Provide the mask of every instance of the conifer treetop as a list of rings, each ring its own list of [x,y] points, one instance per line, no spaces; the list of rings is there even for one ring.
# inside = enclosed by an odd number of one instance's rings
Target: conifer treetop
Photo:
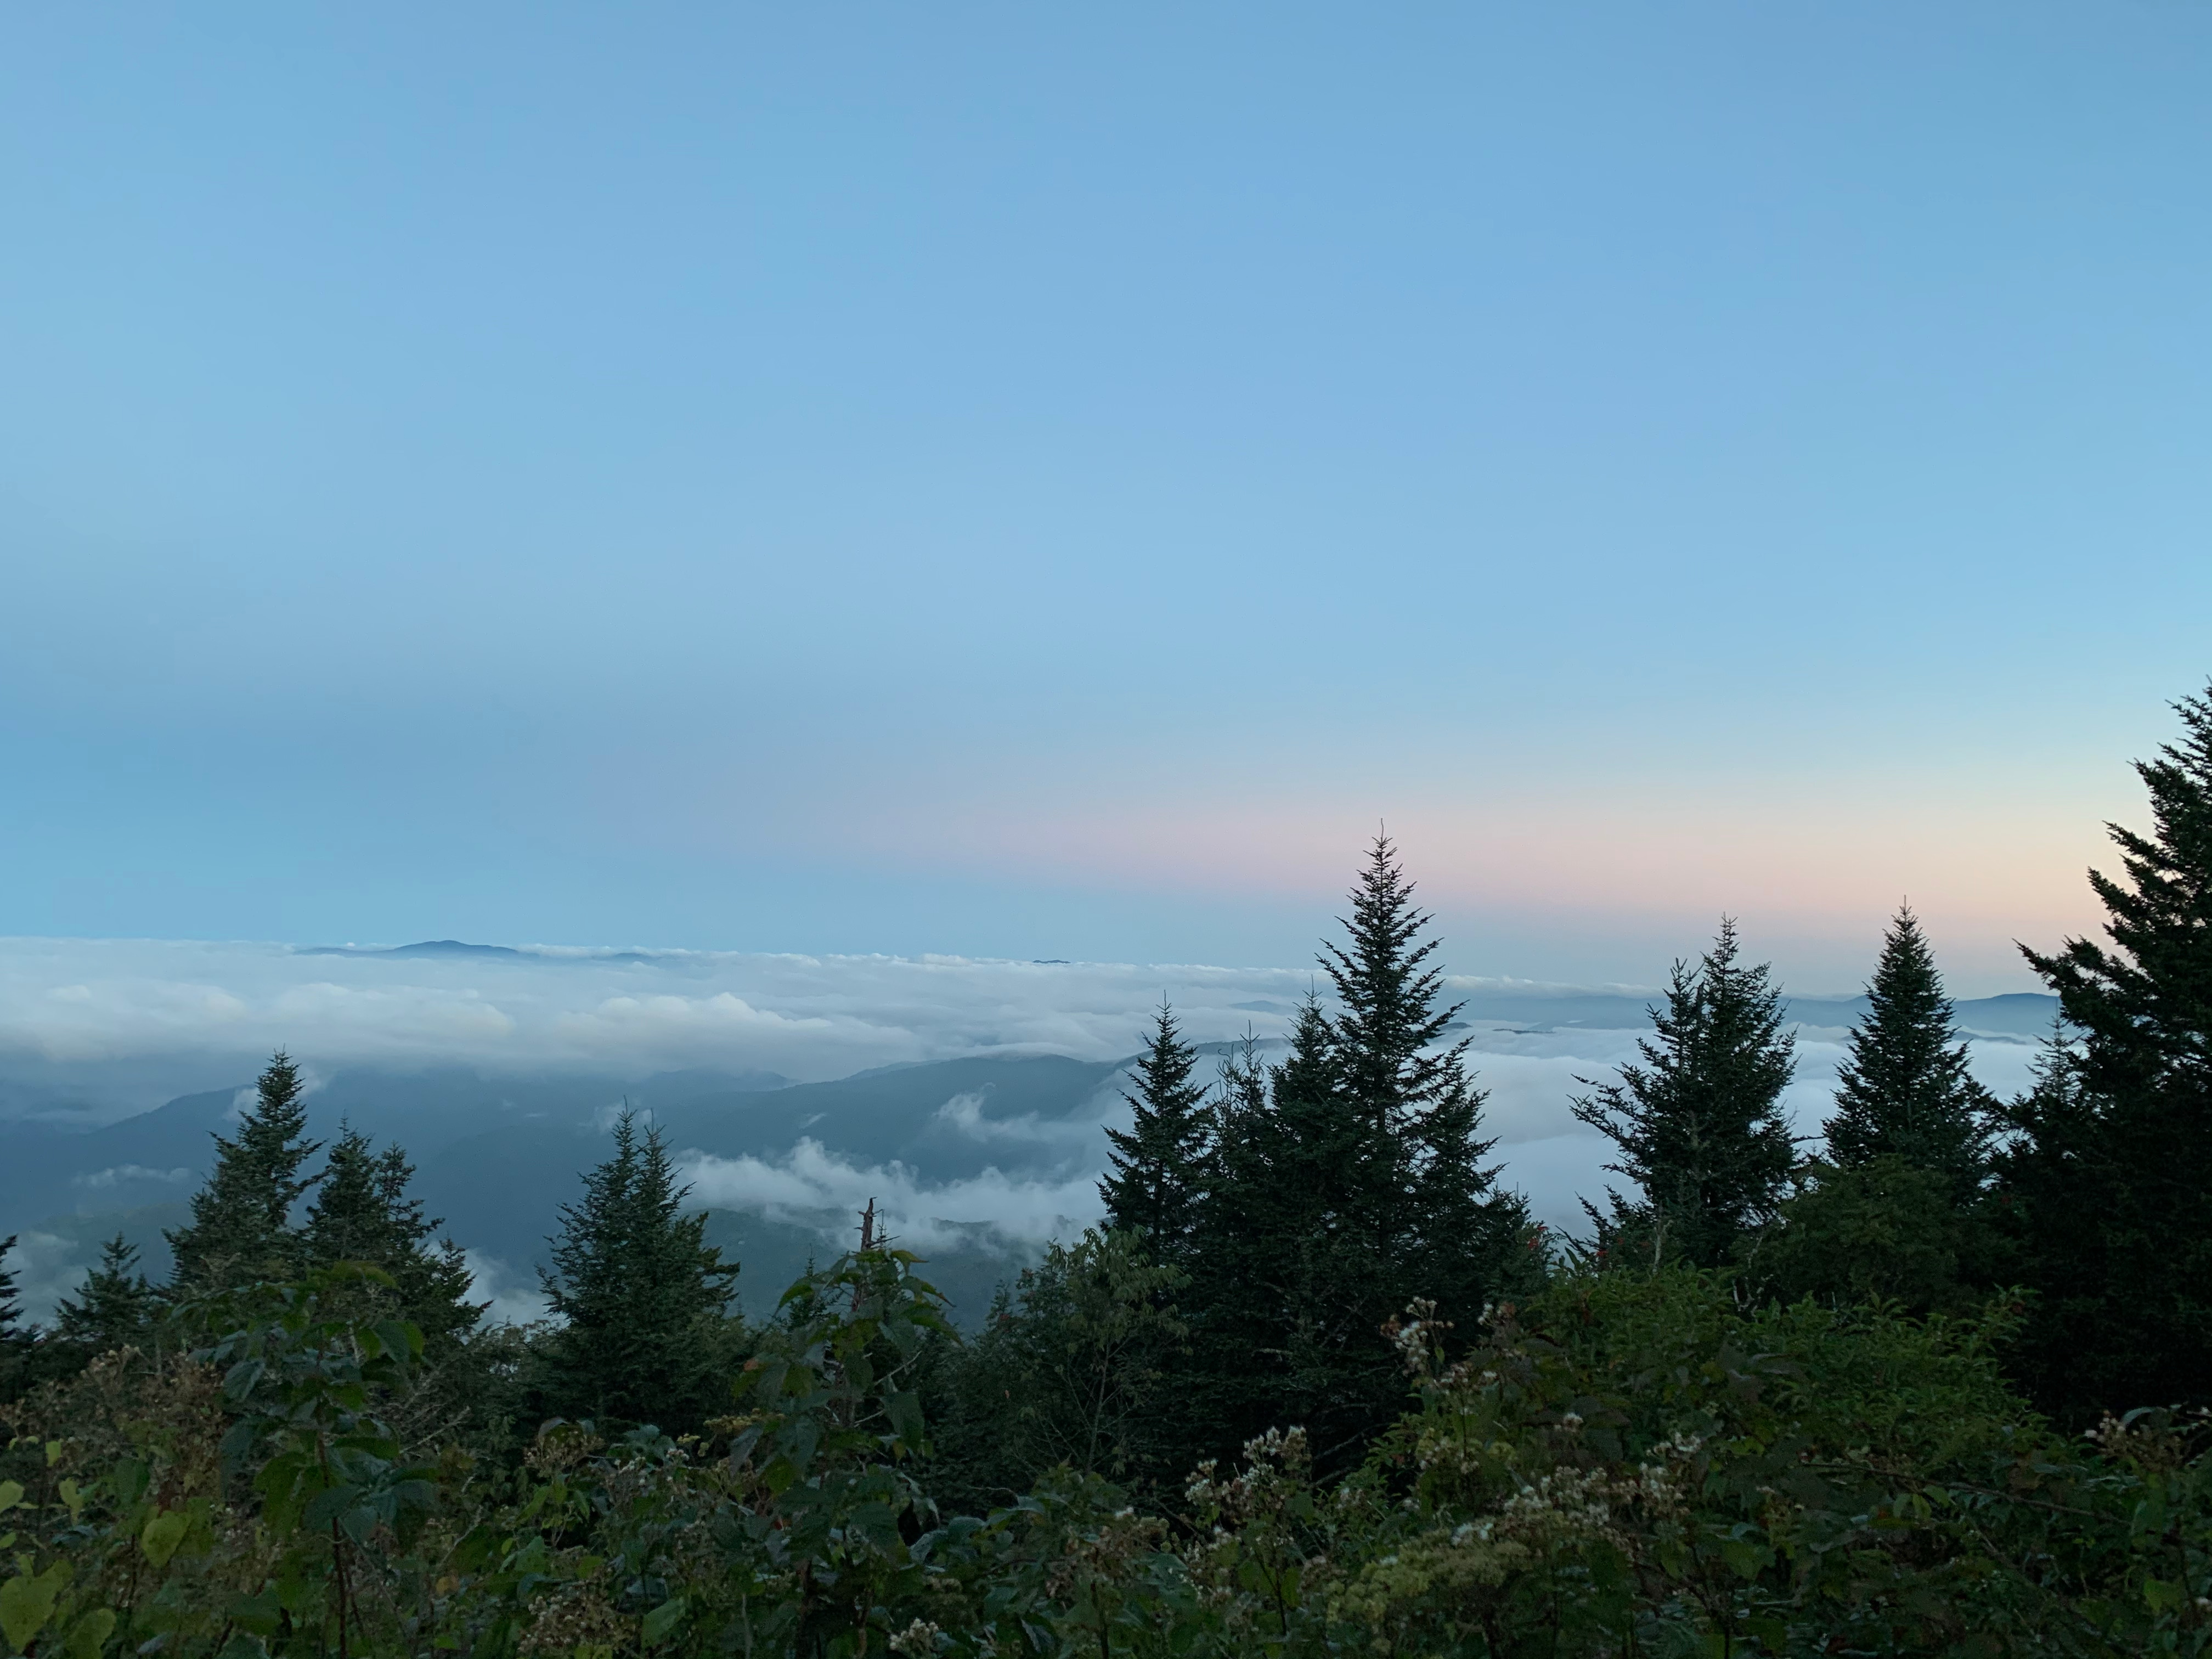
[[[266,1278],[283,1278],[296,1266],[297,1238],[290,1222],[291,1210],[318,1179],[300,1170],[321,1144],[306,1140],[305,1081],[287,1053],[278,1049],[257,1080],[255,1103],[242,1116],[234,1139],[215,1134],[216,1162],[205,1184],[192,1196],[188,1225],[167,1235],[175,1257],[174,1286],[187,1292],[227,1288]]]
[[[1967,1045],[1957,1036],[1953,1012],[1925,935],[1908,903],[1893,919],[1869,992],[1869,1011],[1847,1039],[1848,1056],[1838,1067],[1838,1114],[1824,1125],[1831,1152],[1840,1166],[1855,1167],[1887,1154],[1942,1174],[1964,1187],[1978,1183],[1986,1167],[1992,1099],[1969,1072]]]
[[[2094,1093],[2116,1096],[2165,1082],[2199,1093],[2212,1087],[2212,685],[2204,696],[2183,698],[2173,705],[2185,729],[2182,737],[2135,766],[2148,793],[2154,827],[2148,836],[2112,823],[2106,827],[2121,853],[2124,882],[2093,869],[2089,883],[2108,914],[2105,929],[2111,946],[2073,938],[2049,956],[2021,945],[2024,956],[2058,994],[2066,1019],[2085,1034],[2085,1081]]]
[[[118,1232],[103,1243],[100,1261],[73,1294],[63,1297],[57,1307],[54,1334],[60,1340],[102,1352],[139,1336],[155,1315],[157,1295],[138,1268],[139,1252]]]
[[[1115,1227],[1142,1231],[1158,1260],[1167,1261],[1181,1254],[1197,1224],[1197,1212],[1206,1187],[1205,1166],[1211,1127],[1206,1085],[1195,1080],[1199,1056],[1185,1040],[1171,1008],[1163,1001],[1148,1045],[1130,1067],[1134,1087],[1121,1093],[1133,1112],[1129,1130],[1109,1129],[1112,1170],[1099,1188]]]
[[[1724,917],[1714,943],[1695,967],[1680,959],[1673,964],[1664,1006],[1651,1010],[1656,1036],[1637,1043],[1644,1064],[1621,1066],[1618,1079],[1572,1103],[1573,1115],[1612,1139],[1622,1157],[1607,1169],[1627,1176],[1642,1189],[1645,1211],[1668,1249],[1699,1266],[1718,1266],[1728,1259],[1742,1231],[1771,1216],[1795,1159],[1794,1137],[1778,1101],[1795,1073],[1794,1038],[1784,1030],[1780,996],[1766,965],[1744,966],[1735,920]]]
[[[1343,1088],[1358,1109],[1385,1118],[1432,1100],[1451,1075],[1447,1056],[1431,1052],[1463,1005],[1438,1006],[1443,984],[1442,970],[1431,963],[1439,941],[1422,937],[1433,918],[1414,904],[1415,884],[1407,878],[1388,833],[1379,830],[1351,894],[1351,915],[1338,919],[1348,935],[1346,946],[1324,941],[1321,960],[1341,1006],[1330,1020],[1341,1058]],[[1463,1054],[1465,1042],[1451,1053]]]

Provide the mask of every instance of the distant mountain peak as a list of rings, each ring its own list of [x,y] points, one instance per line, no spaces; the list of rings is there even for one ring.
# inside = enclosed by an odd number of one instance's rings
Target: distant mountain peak
[[[301,949],[297,954],[311,956],[336,956],[353,957],[389,957],[411,958],[431,957],[520,957],[527,953],[513,947],[469,943],[453,939],[442,939],[419,942],[396,947],[326,946]]]

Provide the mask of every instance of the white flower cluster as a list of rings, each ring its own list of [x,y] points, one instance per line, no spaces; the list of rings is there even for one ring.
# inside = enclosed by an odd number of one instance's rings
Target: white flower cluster
[[[908,1659],[919,1659],[920,1656],[935,1653],[941,1630],[936,1624],[916,1618],[902,1631],[890,1637],[888,1644],[891,1650]]]

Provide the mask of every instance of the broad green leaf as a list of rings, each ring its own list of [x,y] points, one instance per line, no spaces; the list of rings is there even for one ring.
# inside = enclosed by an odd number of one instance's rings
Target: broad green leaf
[[[908,1447],[918,1445],[924,1437],[925,1426],[920,1397],[916,1392],[904,1390],[888,1391],[884,1397],[884,1408],[893,1431]]]
[[[13,1480],[0,1480],[0,1513],[10,1509],[21,1503],[24,1494],[24,1489],[20,1483]]]
[[[688,1609],[688,1598],[679,1595],[663,1602],[645,1615],[642,1629],[643,1640],[648,1644],[658,1644],[671,1633],[683,1620]]]
[[[158,1513],[149,1520],[141,1535],[142,1548],[149,1561],[156,1568],[164,1568],[185,1538],[188,1525],[187,1516],[180,1511],[164,1511]]]
[[[116,1613],[106,1608],[98,1608],[88,1613],[76,1622],[64,1644],[64,1651],[69,1659],[98,1659],[106,1642],[113,1631],[117,1620]]]
[[[281,1626],[283,1609],[275,1591],[266,1590],[256,1595],[241,1597],[232,1603],[229,1612],[230,1620],[246,1631],[259,1636],[274,1635]]]
[[[0,1583],[0,1632],[19,1650],[27,1650],[50,1618],[58,1595],[71,1576],[70,1564],[58,1561],[40,1575],[20,1574]]]
[[[360,1498],[359,1489],[350,1486],[339,1486],[319,1493],[308,1503],[302,1516],[301,1524],[310,1530],[319,1531],[352,1508]]]
[[[111,1479],[116,1498],[125,1508],[135,1504],[146,1490],[149,1479],[149,1467],[142,1462],[127,1459],[117,1463]]]

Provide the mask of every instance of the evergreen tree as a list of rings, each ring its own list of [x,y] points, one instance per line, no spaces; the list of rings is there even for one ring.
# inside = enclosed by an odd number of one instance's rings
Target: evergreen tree
[[[12,1235],[0,1240],[0,1401],[14,1399],[27,1388],[36,1341],[33,1332],[22,1325],[20,1294],[15,1273],[5,1267],[6,1259],[16,1245],[18,1237]]]
[[[1285,1060],[1269,1069],[1259,1105],[1224,1115],[1218,1204],[1209,1214],[1206,1245],[1189,1297],[1202,1360],[1214,1378],[1209,1412],[1216,1440],[1205,1452],[1224,1452],[1268,1426],[1288,1421],[1304,1423],[1323,1448],[1341,1452],[1373,1427],[1366,1405],[1379,1371],[1393,1357],[1373,1336],[1396,1299],[1381,1221],[1389,1155],[1346,1103],[1334,1030],[1316,998],[1304,1003]]]
[[[380,1268],[394,1280],[393,1287],[363,1286],[364,1312],[410,1321],[424,1332],[427,1357],[434,1363],[466,1338],[480,1318],[483,1308],[467,1300],[472,1278],[460,1248],[450,1239],[435,1240],[441,1220],[425,1218],[423,1202],[409,1193],[415,1170],[397,1144],[378,1153],[368,1138],[344,1125],[332,1145],[301,1235],[302,1260],[312,1267],[352,1261]]]
[[[1159,1431],[1188,1412],[1188,1401],[1165,1397],[1170,1362],[1187,1333],[1174,1305],[1184,1276],[1152,1261],[1143,1237],[1115,1229],[1092,1228],[1071,1247],[1055,1243],[1010,1287],[1002,1285],[981,1331],[966,1345],[939,1345],[941,1409],[932,1413],[937,1455],[933,1486],[940,1503],[965,1506],[947,1512],[986,1514],[1030,1488],[1057,1466],[1152,1492],[1179,1490],[1191,1467],[1174,1455],[1188,1435]]]
[[[1099,1186],[1114,1229],[1142,1231],[1152,1261],[1170,1265],[1181,1261],[1189,1251],[1205,1194],[1205,1171],[1211,1125],[1205,1085],[1194,1081],[1197,1052],[1183,1041],[1170,1008],[1161,1006],[1151,1043],[1132,1066],[1136,1090],[1122,1096],[1133,1109],[1130,1130],[1108,1130],[1113,1172]]]
[[[1838,1113],[1824,1125],[1834,1162],[1848,1170],[1887,1156],[1945,1177],[1957,1199],[1973,1190],[1986,1174],[1994,1098],[1968,1073],[1966,1044],[1957,1036],[1948,1000],[1928,944],[1909,906],[1903,906],[1890,927],[1869,992],[1869,1012],[1848,1037],[1848,1056],[1838,1069]]]
[[[584,1176],[583,1200],[562,1208],[562,1231],[552,1243],[553,1269],[540,1275],[552,1311],[564,1323],[549,1344],[544,1391],[548,1407],[561,1414],[629,1423],[651,1421],[671,1432],[696,1427],[718,1398],[712,1370],[725,1351],[721,1328],[738,1267],[722,1263],[716,1249],[703,1243],[704,1212],[686,1215],[665,1143],[656,1125],[640,1135],[635,1117],[626,1111],[614,1127],[614,1155]]]
[[[73,1296],[63,1297],[58,1307],[53,1334],[56,1340],[88,1358],[127,1346],[142,1346],[150,1341],[161,1313],[159,1293],[138,1268],[139,1252],[118,1232],[103,1245],[101,1260]]]
[[[2021,1366],[2046,1408],[2077,1420],[2142,1405],[2212,1403],[2212,692],[2177,703],[2184,735],[2136,769],[2149,793],[2151,833],[2107,826],[2121,855],[2124,880],[2091,872],[2091,886],[2106,910],[2106,943],[2073,938],[2051,955],[2023,950],[2055,992],[2078,1041],[2048,1051],[2037,1089],[2013,1111],[2015,1143],[2001,1163],[2001,1188],[2023,1279],[2039,1293]]]
[[[1379,836],[1352,894],[1346,941],[1322,959],[1340,1006],[1333,1015],[1312,997],[1301,1010],[1286,1057],[1267,1073],[1263,1092],[1249,1058],[1224,1070],[1213,1183],[1182,1307],[1192,1327],[1193,1360],[1218,1451],[1273,1423],[1303,1423],[1326,1465],[1350,1462],[1395,1410],[1404,1387],[1395,1356],[1377,1332],[1416,1297],[1437,1301],[1442,1316],[1472,1327],[1486,1302],[1517,1292],[1533,1279],[1525,1206],[1497,1189],[1480,1130],[1482,1096],[1466,1074],[1464,1044],[1437,1049],[1457,1008],[1443,1005],[1433,941],[1389,840]]]
[[[1496,1188],[1496,1170],[1481,1164],[1495,1142],[1480,1136],[1484,1094],[1474,1087],[1465,1063],[1472,1039],[1441,1047],[1462,1004],[1443,1004],[1443,978],[1431,961],[1439,941],[1421,937],[1433,919],[1419,909],[1388,836],[1378,835],[1354,892],[1346,946],[1328,945],[1323,962],[1341,1006],[1330,1023],[1341,1093],[1374,1152],[1375,1164],[1361,1182],[1378,1205],[1372,1228],[1385,1259],[1401,1265],[1396,1277],[1438,1304],[1442,1318],[1472,1317],[1488,1299],[1529,1287],[1526,1243],[1529,1220],[1522,1200]]]
[[[191,1220],[184,1228],[167,1233],[175,1262],[169,1293],[178,1297],[199,1295],[263,1280],[293,1278],[302,1262],[299,1236],[290,1223],[291,1210],[315,1182],[299,1172],[319,1145],[305,1140],[304,1085],[295,1064],[280,1049],[258,1079],[256,1103],[241,1120],[235,1139],[216,1135],[216,1162],[206,1182],[191,1200]]]
[[[1653,1257],[1717,1267],[1731,1259],[1744,1233],[1773,1216],[1795,1162],[1792,1133],[1778,1103],[1795,1071],[1794,1037],[1783,1030],[1780,1000],[1767,966],[1743,967],[1734,921],[1724,919],[1715,943],[1694,970],[1681,960],[1674,963],[1665,1008],[1651,1010],[1656,1038],[1638,1040],[1644,1066],[1622,1066],[1619,1079],[1573,1103],[1574,1115],[1613,1139],[1623,1160],[1607,1167],[1630,1178],[1642,1191],[1641,1203],[1626,1206],[1616,1195],[1614,1220],[1601,1232],[1648,1231]]]

